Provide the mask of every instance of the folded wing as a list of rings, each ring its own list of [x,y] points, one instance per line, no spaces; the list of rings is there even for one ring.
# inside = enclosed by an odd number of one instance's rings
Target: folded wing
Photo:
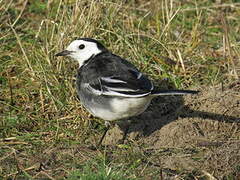
[[[121,75],[115,76],[105,77],[101,77],[93,81],[88,84],[86,84],[87,89],[93,92],[94,94],[99,95],[113,96],[126,97],[142,97],[151,94],[152,89],[153,91],[153,86],[151,82],[141,73],[135,70],[131,69],[127,71],[128,75],[127,77],[126,75],[120,76]]]

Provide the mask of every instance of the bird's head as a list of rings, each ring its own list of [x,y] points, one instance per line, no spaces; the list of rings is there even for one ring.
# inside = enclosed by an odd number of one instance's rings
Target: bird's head
[[[56,54],[55,56],[68,56],[78,61],[80,67],[88,60],[92,57],[102,52],[107,51],[107,49],[99,42],[93,39],[89,38],[82,38],[72,41],[66,49]]]

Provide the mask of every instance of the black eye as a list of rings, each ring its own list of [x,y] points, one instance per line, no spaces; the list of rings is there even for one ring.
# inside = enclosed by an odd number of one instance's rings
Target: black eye
[[[80,46],[79,44],[79,49],[84,49],[85,47],[84,43],[83,45],[82,43]]]

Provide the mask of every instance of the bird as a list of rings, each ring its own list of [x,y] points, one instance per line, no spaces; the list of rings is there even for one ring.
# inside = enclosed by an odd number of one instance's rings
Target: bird
[[[188,90],[158,90],[148,78],[148,77],[138,70],[136,66],[129,61],[113,53],[109,50],[101,43],[93,38],[79,38],[74,40],[68,45],[66,49],[54,55],[57,56],[67,56],[77,61],[79,65],[76,78],[76,85],[77,93],[81,103],[90,114],[105,121],[106,129],[98,144],[99,145],[101,144],[109,128],[111,122],[113,122],[127,119],[131,117],[136,116],[144,112],[150,104],[152,99],[159,96],[174,95],[196,94],[200,91]]]

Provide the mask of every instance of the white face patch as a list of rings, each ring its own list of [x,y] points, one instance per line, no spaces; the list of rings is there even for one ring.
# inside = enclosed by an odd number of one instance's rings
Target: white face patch
[[[75,40],[65,49],[72,52],[72,53],[68,55],[70,57],[78,61],[80,67],[82,66],[84,62],[90,58],[91,56],[99,54],[101,52],[100,48],[99,50],[96,43],[82,40]]]

